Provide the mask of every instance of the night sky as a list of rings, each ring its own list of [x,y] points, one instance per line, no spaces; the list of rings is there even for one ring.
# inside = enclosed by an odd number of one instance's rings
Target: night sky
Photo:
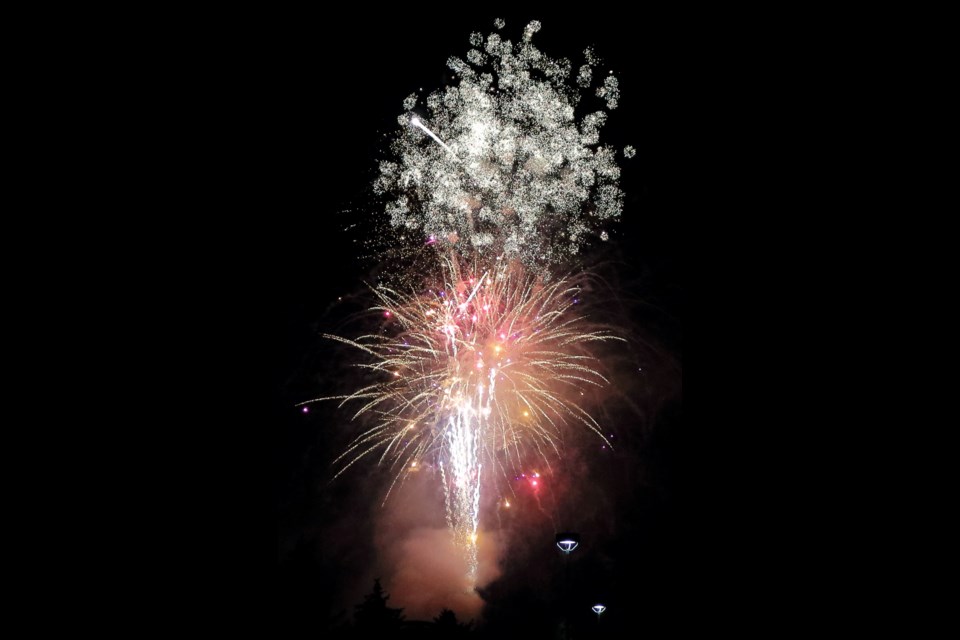
[[[352,354],[319,338],[321,332],[353,335],[349,315],[370,300],[363,283],[388,266],[359,258],[358,243],[369,229],[367,216],[379,208],[370,187],[405,96],[422,87],[426,93],[444,84],[447,56],[465,54],[471,31],[492,32],[494,17],[506,19],[504,33],[516,40],[530,19],[543,22],[535,42],[547,55],[577,60],[590,44],[620,79],[621,99],[600,136],[620,150],[629,143],[638,150],[634,159],[621,159],[624,211],[606,246],[595,246],[588,258],[617,291],[617,314],[635,344],[623,360],[645,365],[621,390],[632,402],[619,402],[612,392],[602,416],[616,436],[617,451],[601,450],[599,441],[582,440],[558,466],[550,497],[559,528],[579,531],[584,539],[567,566],[552,542],[557,529],[526,500],[527,513],[500,525],[506,532],[499,561],[500,577],[483,589],[485,632],[503,637],[555,637],[560,614],[567,609],[577,637],[594,637],[594,601],[607,604],[604,633],[611,638],[672,628],[687,612],[698,557],[695,509],[703,479],[694,462],[682,418],[682,330],[685,308],[682,245],[693,213],[686,208],[691,152],[689,121],[695,92],[687,40],[675,24],[611,14],[488,13],[418,16],[413,8],[375,14],[372,7],[351,17],[314,24],[273,19],[243,37],[252,51],[239,96],[244,116],[231,118],[237,152],[252,185],[253,221],[222,237],[243,275],[228,275],[236,311],[229,313],[231,357],[255,373],[228,413],[239,416],[234,432],[226,418],[219,428],[224,475],[197,507],[207,520],[227,520],[205,544],[239,586],[237,602],[250,602],[266,632],[313,638],[350,617],[377,577],[390,581],[383,545],[399,506],[379,507],[388,476],[367,463],[330,484],[332,461],[352,432],[345,413],[316,404],[307,415],[292,405],[342,386]]]

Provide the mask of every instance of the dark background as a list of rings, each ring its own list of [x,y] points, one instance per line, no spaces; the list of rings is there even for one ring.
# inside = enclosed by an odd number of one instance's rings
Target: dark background
[[[377,209],[369,187],[404,97],[422,87],[426,93],[444,84],[447,56],[466,54],[470,31],[492,32],[495,16],[507,20],[503,34],[516,41],[531,18],[544,24],[534,41],[547,55],[578,60],[590,44],[620,80],[621,98],[601,136],[618,149],[632,143],[638,155],[623,162],[624,216],[598,260],[614,265],[632,331],[649,347],[638,354],[657,361],[659,368],[638,422],[637,437],[615,461],[587,461],[588,469],[609,475],[613,527],[578,552],[573,595],[579,605],[602,592],[610,635],[668,629],[696,618],[701,586],[718,534],[705,523],[706,468],[681,412],[682,327],[685,310],[684,249],[696,214],[691,195],[699,151],[698,120],[710,96],[702,79],[704,52],[679,23],[652,15],[578,12],[568,13],[439,15],[408,8],[374,12],[373,8],[321,19],[276,16],[230,37],[244,53],[234,59],[229,50],[215,53],[202,75],[214,88],[225,82],[233,97],[207,115],[222,166],[212,169],[231,193],[224,206],[214,198],[209,205],[223,225],[206,237],[217,246],[188,295],[199,298],[198,307],[219,309],[202,331],[210,331],[209,374],[214,379],[206,407],[213,425],[190,456],[211,475],[185,506],[186,541],[212,597],[190,607],[224,609],[223,617],[279,634],[318,635],[343,609],[338,598],[363,558],[369,532],[357,531],[358,558],[332,557],[321,548],[325,531],[362,499],[377,498],[378,483],[326,485],[338,431],[323,410],[306,417],[291,405],[312,395],[312,385],[323,383],[327,353],[316,333],[339,328],[342,317],[332,304],[338,296],[359,294],[375,266],[361,260],[353,245],[368,213]],[[523,577],[540,573],[550,588],[560,559],[527,552],[523,560],[553,563],[549,566],[515,566],[486,593],[489,632],[524,628],[523,637],[553,637],[561,602],[556,594],[531,592]],[[551,550],[553,532],[543,529],[543,548]]]

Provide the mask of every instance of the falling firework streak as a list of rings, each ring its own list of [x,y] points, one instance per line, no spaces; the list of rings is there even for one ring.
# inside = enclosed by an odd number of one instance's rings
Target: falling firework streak
[[[423,124],[416,116],[411,119],[411,125],[415,126],[421,129],[425,132],[453,156],[456,157],[456,153],[446,145],[439,137]]]

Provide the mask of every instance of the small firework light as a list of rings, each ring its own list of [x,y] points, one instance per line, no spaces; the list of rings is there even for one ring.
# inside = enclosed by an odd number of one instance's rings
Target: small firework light
[[[580,540],[579,534],[571,532],[567,532],[563,533],[556,534],[556,545],[563,552],[568,554],[578,547]]]
[[[605,605],[601,604],[597,604],[592,607],[592,609],[599,617],[606,609]]]

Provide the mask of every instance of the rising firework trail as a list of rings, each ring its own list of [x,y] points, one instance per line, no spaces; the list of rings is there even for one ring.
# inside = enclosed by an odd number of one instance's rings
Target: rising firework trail
[[[469,583],[475,582],[482,491],[497,490],[525,469],[560,455],[566,426],[581,425],[609,445],[597,420],[581,405],[585,389],[609,384],[591,346],[620,338],[591,319],[578,302],[585,275],[571,275],[570,263],[592,238],[608,239],[606,225],[620,217],[623,198],[614,148],[599,143],[599,131],[608,117],[601,108],[578,119],[573,115],[601,60],[589,48],[574,78],[570,60],[548,58],[531,43],[541,23],[534,21],[525,28],[522,41],[515,44],[497,34],[472,33],[466,60],[452,58],[447,62],[460,81],[423,99],[414,93],[406,99],[389,159],[382,162],[374,190],[384,198],[390,226],[386,238],[423,237],[416,246],[428,267],[399,273],[371,288],[379,302],[372,310],[382,316],[382,330],[355,338],[327,335],[366,354],[358,364],[372,379],[351,393],[307,401],[334,400],[356,406],[352,418],[366,425],[338,458],[335,478],[360,461],[373,460],[394,470],[388,494],[414,470],[434,468],[445,495],[447,521],[457,544],[464,550]],[[594,94],[614,110],[620,96],[616,77],[606,75]],[[425,126],[413,109],[425,111],[432,128]]]

